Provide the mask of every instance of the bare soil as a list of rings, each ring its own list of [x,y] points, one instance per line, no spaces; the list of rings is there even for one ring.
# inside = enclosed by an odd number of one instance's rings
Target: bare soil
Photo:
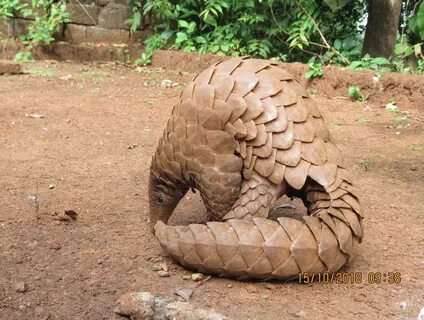
[[[122,319],[113,312],[117,298],[129,291],[148,291],[168,297],[175,288],[193,288],[192,303],[201,308],[212,308],[234,319],[416,319],[424,303],[424,133],[424,109],[414,104],[397,103],[401,111],[409,114],[387,112],[382,106],[391,100],[404,101],[403,96],[389,95],[366,103],[352,102],[345,96],[334,96],[318,90],[316,98],[331,130],[334,139],[345,155],[347,168],[353,172],[362,195],[362,202],[366,216],[365,225],[366,236],[358,257],[347,266],[346,271],[362,273],[362,284],[325,284],[316,282],[310,285],[293,282],[243,282],[213,277],[202,283],[184,280],[182,276],[192,274],[167,258],[150,232],[148,222],[147,183],[151,154],[182,87],[194,74],[156,68],[131,69],[113,63],[101,64],[75,64],[46,61],[24,66],[29,74],[0,77],[0,319]],[[203,207],[197,195],[190,193],[179,207],[173,222],[194,220]],[[401,284],[369,283],[368,273],[400,272]],[[156,262],[165,262],[170,268],[170,278],[160,278],[152,268]],[[159,85],[164,78],[180,84],[171,88],[163,88]],[[74,210],[77,214],[75,221],[64,214],[64,210]]]

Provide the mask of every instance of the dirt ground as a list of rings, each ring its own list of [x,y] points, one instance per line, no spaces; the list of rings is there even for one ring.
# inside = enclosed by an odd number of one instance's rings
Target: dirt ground
[[[416,319],[424,303],[424,108],[398,105],[402,113],[389,113],[382,105],[402,97],[387,96],[387,101],[368,103],[352,102],[343,97],[329,98],[317,91],[317,100],[336,142],[345,155],[346,164],[356,178],[366,216],[365,225],[366,236],[358,257],[347,267],[345,271],[363,273],[362,284],[299,284],[295,282],[243,282],[213,277],[202,284],[182,278],[191,273],[166,258],[154,237],[150,234],[148,223],[147,182],[150,159],[168,116],[184,83],[190,80],[193,74],[150,68],[131,69],[115,64],[81,64],[41,62],[25,66],[29,74],[0,77],[0,319],[122,319],[113,312],[117,298],[129,291],[148,291],[168,297],[174,288],[193,288],[192,302],[198,307],[210,308],[236,319]],[[179,207],[175,221],[191,219],[184,212],[195,213],[203,210],[197,196],[190,193]],[[369,283],[368,273],[400,272],[401,284]],[[160,278],[152,268],[154,264],[162,261],[170,267],[170,278]],[[77,219],[65,221],[64,210],[75,210]],[[179,85],[164,89],[160,85],[165,78]]]

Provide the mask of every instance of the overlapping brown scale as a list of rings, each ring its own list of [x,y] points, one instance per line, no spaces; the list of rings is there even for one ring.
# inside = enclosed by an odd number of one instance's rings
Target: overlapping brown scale
[[[283,150],[278,149],[276,153],[276,159],[279,163],[284,164],[288,166],[295,167],[300,162],[302,153],[302,143],[299,141],[294,141],[292,146],[290,148]]]
[[[348,221],[351,228],[354,232],[357,237],[362,238],[362,233],[363,235],[362,228],[358,215],[357,215],[351,210],[343,208],[340,209],[340,210],[343,214],[347,221]]]
[[[277,110],[278,114],[277,118],[273,120],[266,123],[265,124],[265,125],[267,132],[277,133],[286,130],[288,126],[288,122],[286,113],[284,107],[278,107]]]
[[[267,177],[272,174],[275,162],[276,150],[277,149],[273,149],[271,154],[269,157],[265,158],[258,157],[256,160],[255,167],[254,166],[255,171],[259,173],[262,177]]]
[[[215,98],[221,100],[226,101],[233,90],[235,83],[234,79],[230,76],[226,74],[220,74],[213,76],[213,77],[210,83],[214,86],[215,90]]]
[[[277,119],[278,115],[278,110],[277,106],[273,103],[272,99],[268,97],[262,100],[261,99],[263,109],[264,109],[263,113],[255,119],[255,123],[258,125],[267,123],[275,119]]]
[[[247,107],[245,100],[241,97],[237,95],[231,93],[229,97],[226,102],[230,107],[231,105],[232,113],[229,121],[233,124],[236,120],[240,120],[241,115],[246,111]]]
[[[311,116],[308,116],[308,120],[304,122],[298,123],[294,122],[293,125],[294,139],[297,140],[304,142],[311,142],[314,140],[316,132],[316,127],[315,129],[314,123],[312,119],[315,119]]]
[[[264,136],[265,136],[266,141],[265,142],[262,146],[253,148],[253,154],[257,155],[258,157],[265,158],[270,156],[274,149],[273,150],[272,143],[272,134],[270,133],[265,133],[267,132],[258,134],[258,136],[262,134]],[[255,141],[254,139],[251,144],[249,141],[249,145],[255,145]]]
[[[252,93],[248,93],[244,98],[247,108],[246,110],[241,117],[242,122],[247,122],[256,118],[264,112],[264,109],[260,100],[256,95]]]
[[[216,67],[215,75],[221,74],[225,74],[229,75],[233,73],[233,71],[237,69],[241,64],[243,61],[243,59],[241,58],[234,58],[224,61],[223,61],[217,64]]]
[[[193,91],[195,86],[194,82],[190,82],[185,88],[182,92],[180,96],[180,101],[183,102],[186,100],[191,100],[193,97]]]
[[[288,120],[294,122],[303,122],[307,120],[308,119],[309,111],[306,105],[303,101],[303,97],[298,97],[296,104],[292,105],[290,105],[285,108]]]
[[[252,71],[250,72],[256,73],[264,69],[269,67],[271,64],[269,61],[261,59],[247,59],[243,61],[240,67],[241,68],[245,70]]]
[[[187,137],[186,139],[190,141],[193,145],[206,146],[207,144],[207,138],[206,134],[207,132],[201,125],[195,124],[197,125],[187,125]]]
[[[297,102],[298,96],[294,90],[290,87],[290,82],[283,82],[282,86],[282,90],[277,94],[271,97],[275,105],[280,106],[287,106],[295,104]]]
[[[214,153],[219,154],[230,154],[234,153],[236,145],[235,141],[231,135],[224,131],[212,130],[208,130],[206,134],[207,141],[207,145]]]
[[[353,250],[353,246],[351,229],[343,222],[338,219],[334,219],[335,223],[336,223],[337,231],[336,235],[338,238],[339,245],[341,250],[347,255],[349,256],[352,254]]]
[[[234,155],[230,154],[224,154],[222,155],[215,155],[215,168],[223,172],[233,173],[236,172],[240,172],[243,164],[242,159]]]
[[[328,161],[333,163],[340,167],[343,167],[343,159],[342,155],[340,151],[335,145],[335,144],[330,141],[327,141],[325,144],[325,150],[326,156]]]
[[[295,167],[286,166],[284,175],[287,182],[290,186],[297,190],[299,190],[304,186],[306,179],[307,178],[309,169],[311,165],[310,163],[303,160],[300,160],[299,164]]]
[[[327,159],[327,155],[324,141],[323,140],[319,138],[315,138],[311,143],[302,143],[302,146],[301,157],[312,164],[319,166],[323,165],[325,163]]]
[[[198,108],[212,108],[214,103],[215,97],[214,87],[211,85],[205,84],[200,85],[196,86],[195,91],[194,89],[193,99]]]
[[[267,142],[272,148],[272,141],[268,141],[268,137],[271,135],[271,140],[272,139],[272,135],[270,133],[268,136],[268,134],[266,130],[265,125],[261,124],[263,125],[257,125],[255,126],[257,131],[256,136],[253,140],[249,141],[248,140],[248,144],[255,147],[259,147],[265,145]]]
[[[236,131],[235,137],[236,139],[240,139],[244,138],[247,134],[247,129],[243,122],[242,123],[241,119],[237,119],[233,124],[233,126]]]
[[[181,105],[181,116],[185,119],[186,123],[190,124],[194,124],[197,123],[197,108],[195,102],[192,100],[185,100]]]
[[[203,145],[193,145],[193,158],[195,158],[202,165],[206,168],[207,167],[213,167],[215,163],[215,155],[207,148]]]
[[[194,82],[196,86],[200,86],[202,85],[209,84],[216,69],[215,66],[219,63],[216,63],[214,64],[200,73],[194,78],[193,82]]]
[[[252,92],[260,99],[262,99],[270,97],[279,93],[282,89],[281,81],[278,79],[271,77],[269,72],[268,69],[264,69],[266,70],[262,70],[256,74],[258,81],[257,85],[254,88]]]
[[[290,148],[293,144],[294,140],[294,126],[293,122],[289,122],[286,130],[282,132],[274,132],[272,136],[272,144],[273,148],[280,149],[286,149]]]
[[[267,70],[269,76],[273,78],[279,79],[281,81],[286,81],[291,80],[293,79],[293,75],[279,67],[269,67]]]
[[[284,165],[277,162],[275,162],[273,170],[271,174],[271,175],[268,176],[268,179],[273,183],[278,185],[282,183],[284,179],[285,170],[285,166]]]
[[[301,270],[304,272],[312,270],[324,271],[321,269],[322,263],[317,262],[317,244],[315,238],[309,228],[304,224],[301,230],[296,239],[291,246],[291,250],[293,257]]]
[[[321,185],[325,187],[328,187],[334,183],[337,174],[338,168],[336,164],[329,162],[325,162],[324,164],[319,166],[315,165],[312,164],[309,170],[309,175],[313,180],[317,182]]]
[[[243,168],[243,177],[248,180],[251,176],[257,159],[257,156],[256,155],[252,155],[251,160],[249,163],[248,167],[245,165]],[[247,164],[247,162],[244,163]]]
[[[295,91],[298,96],[301,97],[308,98],[309,96],[306,90],[297,80],[294,80],[290,82],[290,84],[291,88]]]
[[[186,133],[187,135],[186,128],[186,123],[183,117],[177,117],[177,118],[174,123],[174,133],[175,133],[178,140],[182,139],[186,139]]]
[[[235,70],[234,70],[231,75],[235,81],[235,85],[232,92],[237,95],[243,97],[251,92],[258,82],[258,80],[255,73],[250,71],[239,68]]]
[[[258,130],[253,120],[251,120],[249,121],[244,123],[244,125],[246,129],[246,135],[245,140],[252,140],[256,138],[257,134],[257,130]]]

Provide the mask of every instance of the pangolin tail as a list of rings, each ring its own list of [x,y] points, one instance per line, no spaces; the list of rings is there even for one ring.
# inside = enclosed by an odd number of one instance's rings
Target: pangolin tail
[[[358,201],[352,190],[352,185],[344,180],[338,180],[327,189],[312,188],[305,191],[311,215],[302,217],[303,221],[291,218],[282,217],[275,221],[262,218],[254,218],[250,221],[233,219],[225,222],[209,222],[205,224],[193,224],[186,226],[170,226],[158,221],[155,227],[155,233],[164,249],[183,266],[202,272],[228,277],[266,279],[292,279],[305,272],[313,273],[336,272],[355,255],[356,248],[363,235],[362,217]]]

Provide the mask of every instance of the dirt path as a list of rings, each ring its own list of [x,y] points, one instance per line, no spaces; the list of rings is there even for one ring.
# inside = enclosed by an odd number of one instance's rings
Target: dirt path
[[[149,291],[169,296],[173,288],[184,287],[194,289],[193,303],[201,307],[210,307],[235,319],[411,319],[415,319],[424,304],[424,133],[424,110],[399,108],[410,113],[409,118],[388,112],[379,105],[351,102],[346,99],[317,98],[335,140],[345,154],[347,167],[354,173],[364,202],[366,237],[359,255],[346,271],[363,273],[362,284],[318,284],[243,282],[213,278],[201,285],[181,277],[190,273],[162,256],[162,251],[148,230],[147,178],[151,155],[181,87],[160,88],[162,79],[169,79],[180,84],[187,82],[193,75],[150,68],[137,71],[113,64],[97,64],[83,65],[44,62],[28,65],[29,75],[0,77],[0,319],[122,319],[113,312],[116,299],[130,291]],[[371,272],[400,272],[401,284],[370,284],[367,275]],[[179,212],[201,210],[199,199],[191,194],[179,208]],[[170,267],[171,278],[161,278],[151,269],[156,261],[165,261]],[[64,221],[63,211],[71,209],[78,213],[77,220]]]

